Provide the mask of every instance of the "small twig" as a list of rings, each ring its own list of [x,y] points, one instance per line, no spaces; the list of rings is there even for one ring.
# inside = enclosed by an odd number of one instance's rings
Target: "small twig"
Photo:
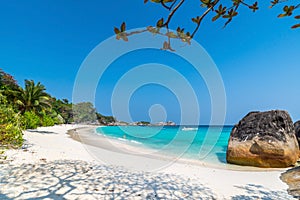
[[[216,6],[219,1],[220,0],[215,0],[215,1],[212,5],[212,6],[207,9],[202,15],[199,19],[199,22],[198,22],[196,27],[191,36],[192,39],[198,30],[202,21],[207,14],[215,7],[213,6]]]
[[[143,29],[145,30],[135,31],[128,33],[126,33],[126,36],[130,36],[136,34],[138,34],[149,31],[147,29]]]
[[[233,17],[230,17],[223,27],[223,28],[227,28],[225,27],[232,21]],[[237,4],[235,7],[234,11],[236,12],[240,4]]]
[[[171,7],[167,6],[163,1],[161,1],[161,5],[168,10],[171,10]]]
[[[171,4],[170,8],[172,9],[175,4],[177,1],[178,0],[176,0]]]
[[[166,28],[167,30],[167,34],[166,34],[168,38],[168,49],[171,51],[175,51],[175,50],[171,48],[171,39],[169,35],[169,28],[167,24]]]
[[[161,0],[161,5],[165,8],[170,11],[173,7],[175,4],[177,0],[176,0],[169,6],[168,6],[162,1]]]
[[[240,3],[248,7],[249,7],[251,6],[243,1],[240,1]]]
[[[181,0],[177,5],[171,12],[168,17],[166,22],[165,22],[163,26],[167,26],[171,20],[176,11],[179,9],[184,2],[186,0]]]

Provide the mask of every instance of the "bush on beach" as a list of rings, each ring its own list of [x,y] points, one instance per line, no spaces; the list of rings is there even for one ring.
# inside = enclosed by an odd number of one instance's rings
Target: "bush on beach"
[[[23,129],[35,129],[41,124],[41,120],[34,112],[30,111],[26,111],[23,115],[22,124],[23,122],[22,126],[23,124]]]
[[[7,105],[3,102],[3,97],[2,95],[2,100],[0,106],[0,146],[11,148],[16,148],[21,146],[23,142],[21,125],[20,122],[20,115],[14,112],[14,110],[11,106]]]

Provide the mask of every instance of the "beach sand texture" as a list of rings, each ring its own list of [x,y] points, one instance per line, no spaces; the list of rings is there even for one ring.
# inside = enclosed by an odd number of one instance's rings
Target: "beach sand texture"
[[[6,151],[7,162],[0,165],[0,199],[283,199],[294,199],[286,192],[287,186],[278,178],[284,170],[270,171],[240,171],[220,169],[192,164],[176,162],[157,171],[137,170],[132,164],[141,163],[140,170],[148,162],[157,161],[158,158],[127,155],[121,152],[111,151],[107,148],[92,147],[87,149],[85,145],[73,139],[67,134],[67,130],[82,127],[73,125],[60,125],[62,126],[46,127],[24,132],[25,144],[26,148]],[[101,153],[106,157],[114,158],[115,163],[105,164],[95,157],[94,153]],[[122,159],[121,165],[117,163],[117,159]],[[136,158],[135,162],[129,161]]]

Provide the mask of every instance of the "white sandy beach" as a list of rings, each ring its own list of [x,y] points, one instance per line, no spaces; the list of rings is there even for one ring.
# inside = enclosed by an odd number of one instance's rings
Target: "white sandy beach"
[[[283,199],[293,199],[287,192],[287,186],[279,178],[284,170],[260,171],[238,171],[214,168],[203,165],[197,165],[179,162],[171,163],[167,160],[124,153],[117,148],[111,149],[109,144],[103,138],[103,148],[83,144],[73,139],[67,134],[67,130],[81,127],[73,125],[60,125],[62,126],[46,127],[24,132],[25,144],[23,149],[6,151],[7,162],[0,165],[0,199],[27,199],[31,198],[44,199]],[[127,148],[117,141],[113,146],[118,146],[122,149]]]

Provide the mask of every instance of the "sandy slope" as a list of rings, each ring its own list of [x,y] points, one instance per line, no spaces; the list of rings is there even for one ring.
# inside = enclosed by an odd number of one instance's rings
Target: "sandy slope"
[[[24,136],[26,140],[24,149],[6,151],[9,163],[0,165],[0,199],[24,199],[31,198],[68,199],[157,199],[161,198],[170,199],[286,199],[293,199],[286,192],[287,187],[279,178],[282,171],[238,171],[212,168],[188,163],[175,162],[171,163],[169,159],[159,158],[152,152],[137,152],[136,148],[129,147],[124,143],[103,138],[99,145],[85,145],[71,138],[66,133],[68,129],[79,128],[71,124],[58,126],[41,128],[31,131],[25,131]],[[88,135],[87,129],[77,129],[77,131],[85,133],[81,135],[87,141],[94,141],[93,136]]]

